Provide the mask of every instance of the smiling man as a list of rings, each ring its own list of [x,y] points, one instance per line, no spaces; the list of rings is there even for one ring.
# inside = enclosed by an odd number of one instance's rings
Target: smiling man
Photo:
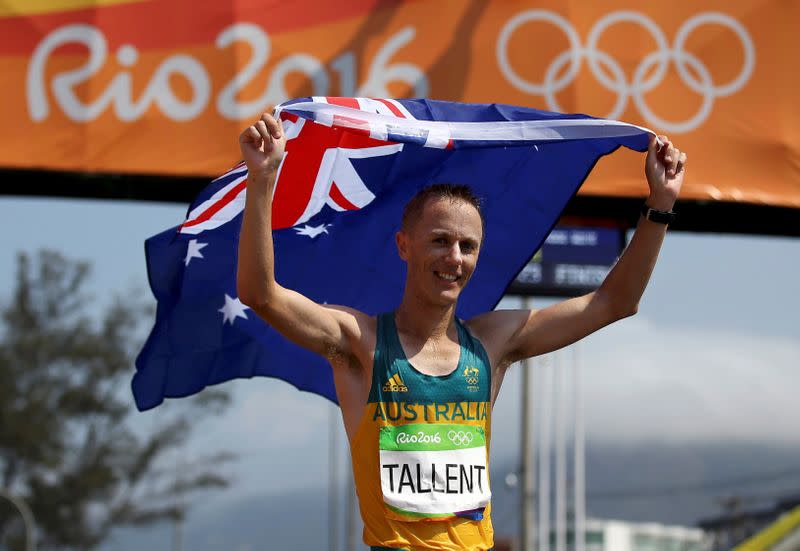
[[[491,311],[464,322],[455,316],[457,300],[477,266],[484,231],[478,198],[466,186],[439,184],[423,189],[407,204],[396,240],[399,255],[408,266],[403,298],[396,310],[373,317],[346,306],[321,305],[275,282],[271,201],[286,139],[279,122],[267,114],[240,135],[240,147],[248,168],[247,197],[239,244],[238,297],[270,325],[296,344],[324,356],[330,362],[350,448],[366,543],[374,549],[409,549],[486,550],[494,545],[490,514],[489,449],[492,409],[508,367],[517,361],[564,347],[615,321],[634,314],[652,272],[683,181],[686,157],[664,137],[652,137],[644,167],[650,192],[637,230],[625,251],[597,291],[541,310]]]

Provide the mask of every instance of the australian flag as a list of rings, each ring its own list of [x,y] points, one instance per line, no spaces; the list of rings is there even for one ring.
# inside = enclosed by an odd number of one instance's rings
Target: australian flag
[[[497,104],[465,104],[426,100],[314,97],[289,101],[276,109],[287,137],[286,154],[280,168],[273,200],[273,226],[277,281],[317,302],[350,306],[370,314],[393,310],[401,302],[406,271],[394,245],[404,205],[419,189],[438,182],[468,184],[482,200],[485,219],[485,237],[476,271],[460,299],[457,314],[466,319],[493,308],[518,273],[538,249],[599,158],[625,146],[641,152],[647,149],[649,130],[620,122]],[[158,303],[154,327],[137,359],[132,391],[140,411],[155,407],[166,397],[181,397],[233,378],[263,376],[280,378],[299,388],[336,400],[331,370],[325,360],[290,343],[239,301],[236,291],[237,247],[246,190],[247,169],[242,163],[211,183],[193,202],[184,223],[145,240],[150,285]]]

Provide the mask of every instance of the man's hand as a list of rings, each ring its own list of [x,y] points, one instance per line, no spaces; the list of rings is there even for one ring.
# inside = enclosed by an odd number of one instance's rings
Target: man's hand
[[[647,201],[649,207],[659,210],[671,211],[678,196],[684,179],[684,166],[686,162],[686,154],[677,149],[666,136],[651,136],[645,166],[645,172],[650,190],[650,195]]]
[[[277,171],[284,154],[286,143],[286,138],[280,122],[265,112],[258,121],[244,130],[239,137],[240,146],[243,158],[247,166],[249,177],[257,181],[265,181]]]

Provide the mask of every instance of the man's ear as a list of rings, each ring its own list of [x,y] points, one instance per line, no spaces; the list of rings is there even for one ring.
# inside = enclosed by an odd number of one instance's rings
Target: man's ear
[[[400,258],[404,261],[408,261],[408,236],[402,229],[396,233],[396,242]]]

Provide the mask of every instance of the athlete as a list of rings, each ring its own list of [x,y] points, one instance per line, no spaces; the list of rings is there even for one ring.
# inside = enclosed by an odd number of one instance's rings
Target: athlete
[[[266,113],[240,135],[240,147],[249,172],[244,217],[240,236],[237,285],[240,300],[291,341],[326,358],[332,365],[336,391],[348,437],[366,544],[375,549],[408,549],[485,550],[493,547],[488,459],[491,410],[510,364],[562,348],[613,322],[634,314],[654,267],[684,176],[685,154],[674,147],[666,136],[652,137],[644,166],[650,193],[633,238],[598,290],[539,310],[491,311],[462,322],[455,315],[457,299],[477,266],[483,235],[483,222],[477,199],[466,186],[436,185],[421,191],[406,207],[396,242],[399,255],[408,266],[403,299],[395,311],[374,317],[345,306],[320,305],[275,281],[271,224],[271,199],[286,140],[280,123]]]

